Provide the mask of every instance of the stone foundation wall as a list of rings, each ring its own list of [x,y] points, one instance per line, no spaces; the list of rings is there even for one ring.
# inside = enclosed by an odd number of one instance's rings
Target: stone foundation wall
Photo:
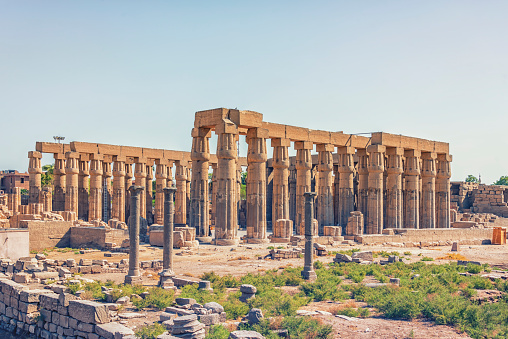
[[[66,221],[40,221],[36,220],[28,221],[21,221],[23,228],[27,228],[29,232],[29,247],[30,251],[34,250],[37,251],[47,248],[56,247],[70,247],[70,229],[72,225],[72,222]]]
[[[70,247],[75,248],[91,247],[96,248],[107,248],[106,243],[111,243],[122,244],[123,240],[128,239],[128,231],[121,229],[112,229],[100,227],[71,227],[70,232]]]

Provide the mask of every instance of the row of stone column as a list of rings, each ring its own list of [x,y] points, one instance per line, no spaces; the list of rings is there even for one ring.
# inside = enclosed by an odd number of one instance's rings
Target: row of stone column
[[[155,175],[156,189],[154,214],[152,210],[152,183],[154,176],[152,163],[147,158],[134,158],[134,173],[131,165],[124,156],[104,156],[100,154],[82,154],[75,152],[68,152],[64,154],[54,154],[55,163],[53,174],[53,211],[73,211],[81,219],[90,221],[97,220],[107,221],[112,218],[124,222],[128,219],[129,211],[129,193],[128,188],[134,184],[145,188],[140,194],[140,215],[151,223],[163,224],[163,188],[173,186],[172,162],[164,159],[155,159],[156,168]],[[175,202],[176,207],[175,220],[176,224],[186,224],[187,214],[187,204],[189,188],[187,163],[176,161],[176,184],[177,192]],[[41,179],[42,171],[41,162],[42,154],[38,152],[29,152],[29,203],[39,203],[43,199]]]

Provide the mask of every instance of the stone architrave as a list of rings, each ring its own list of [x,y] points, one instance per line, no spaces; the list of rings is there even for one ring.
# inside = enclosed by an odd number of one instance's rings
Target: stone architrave
[[[42,187],[41,181],[42,169],[41,163],[42,153],[35,151],[28,152],[29,164],[28,170],[29,176],[29,203],[40,203],[40,197],[39,197]]]
[[[187,179],[187,163],[183,161],[178,161],[176,164],[175,180],[176,182],[175,205],[175,224],[182,225],[186,225],[187,221],[186,219],[187,211],[187,187],[186,183]]]
[[[99,154],[91,154],[90,161],[90,182],[89,205],[89,212],[88,221],[102,220],[102,214],[103,182],[102,178],[103,174],[103,169],[102,164],[103,156]]]
[[[125,178],[126,174],[125,165],[125,160],[126,160],[124,156],[117,156],[114,158],[113,173],[113,188],[112,211],[112,218],[117,219],[122,222],[125,222]]]
[[[61,153],[55,153],[54,156],[55,163],[53,173],[53,183],[54,187],[53,198],[53,207],[54,211],[65,211],[65,199],[66,183],[65,160],[65,154]]]
[[[146,219],[148,224],[153,224],[153,181],[154,177],[153,168],[154,160],[149,160],[146,167],[146,174],[147,172],[145,187],[145,193],[146,215]]]
[[[147,164],[147,159],[142,157],[137,157],[139,158],[135,158],[135,173],[134,171],[135,185],[145,189],[140,193],[140,217],[144,220],[146,220],[146,189],[147,167],[146,162]]]
[[[272,225],[275,225],[275,222],[280,219],[289,219],[289,193],[288,186],[289,170],[288,172],[289,164],[288,148],[290,145],[290,139],[275,138],[271,140],[271,145],[273,148],[273,159],[272,164],[273,168],[273,183],[272,206]]]
[[[383,175],[384,171],[384,158],[386,147],[382,145],[371,145],[366,149],[369,154],[368,173],[368,214],[366,226],[366,234],[381,234],[383,229],[384,215],[383,201],[384,199],[383,195],[384,191]]]
[[[436,195],[436,228],[450,228],[450,188],[451,166],[452,156],[448,154],[438,154],[437,159]]]
[[[156,169],[155,178],[156,182],[155,205],[155,210],[154,223],[160,225],[164,224],[164,189],[166,188],[168,176],[167,167],[170,164],[164,159],[158,159],[155,161],[156,165]]]
[[[354,148],[345,146],[343,147],[338,147],[338,167],[339,177],[338,208],[338,217],[337,224],[345,228],[347,225],[350,214],[354,209],[355,196],[354,189],[354,161],[353,157],[355,150]]]
[[[192,131],[193,142],[191,154],[192,166],[192,178],[190,194],[190,226],[196,228],[197,239],[203,242],[209,242],[209,218],[208,175],[210,155],[209,144],[209,139],[211,134],[210,129],[204,128],[194,128]]]
[[[422,152],[421,157],[422,161],[421,176],[422,181],[421,194],[421,213],[420,228],[436,228],[436,174],[437,176],[436,161],[437,156],[435,153],[427,152]]]
[[[76,217],[78,215],[79,199],[79,153],[73,152],[66,152],[66,166],[65,170],[66,174],[66,182],[65,205],[65,211],[68,211],[76,213]]]
[[[218,171],[217,186],[215,240],[216,245],[233,245],[238,243],[237,226],[238,228],[237,215],[237,145],[236,140],[238,129],[234,123],[227,119],[223,119],[223,121],[214,128],[218,136],[217,147]]]
[[[300,230],[304,224],[305,206],[305,202],[304,193],[311,191],[311,181],[312,159],[311,152],[313,148],[313,143],[309,141],[297,141],[294,145],[296,152],[296,157],[295,166],[297,174],[296,183],[296,216],[295,214],[296,231],[298,235],[303,235]]]
[[[163,239],[164,237],[163,246],[163,270],[159,273],[160,277],[159,286],[164,287],[171,287],[174,285],[171,279],[174,275],[173,266],[173,246],[174,212],[174,195],[177,189],[173,187],[163,187],[164,201],[164,216],[163,220],[164,228]]]
[[[112,165],[112,161],[113,161],[111,156],[104,156],[103,165],[103,197],[102,201],[103,205],[103,213],[102,220],[107,223],[109,221],[111,214],[111,210],[112,196],[113,192],[111,178],[113,175]]]
[[[420,228],[419,225],[420,192],[420,159],[421,153],[417,150],[406,150],[404,153],[406,159],[404,172],[405,178],[404,201],[404,228],[412,228],[416,229]]]
[[[130,240],[129,257],[129,269],[124,281],[127,284],[136,284],[141,282],[142,278],[139,269],[139,252],[140,230],[140,223],[141,217],[140,213],[141,207],[141,196],[146,187],[143,186],[130,186],[130,193],[131,216],[129,219],[129,236]]]
[[[130,192],[129,188],[133,185],[133,171],[132,164],[131,159],[126,159],[125,168],[125,219],[126,223],[128,221],[130,214]]]
[[[385,228],[403,228],[403,197],[402,186],[403,160],[404,150],[401,148],[387,148],[387,166],[386,170],[387,174],[386,185],[386,195],[387,199],[386,214],[386,223]]]
[[[318,179],[317,200],[317,204],[319,228],[319,235],[324,235],[323,226],[334,226],[333,191],[333,158],[332,153],[334,150],[334,145],[328,144],[319,144],[315,147],[318,153],[318,169],[319,175]]]
[[[313,250],[314,252],[313,237],[314,237],[312,224],[314,219],[314,198],[317,194],[314,192],[307,192],[304,194],[305,200],[305,246],[304,263],[304,267],[301,273],[303,278],[303,279],[313,281],[317,279],[317,276],[313,268]]]
[[[358,186],[357,209],[359,211],[363,214],[365,223],[368,217],[368,173],[369,175],[368,166],[369,161],[368,156],[366,149],[357,149],[358,164],[357,166]]]
[[[266,165],[267,157],[266,138],[268,138],[268,130],[260,128],[250,128],[247,133],[247,139],[248,147],[247,160],[248,164],[247,171],[246,197],[247,211],[247,243],[261,243],[268,242],[266,230],[267,225],[266,221]]]
[[[90,173],[89,158],[89,154],[80,154],[79,163],[78,188],[78,219],[84,220],[88,220],[89,210],[89,177]]]

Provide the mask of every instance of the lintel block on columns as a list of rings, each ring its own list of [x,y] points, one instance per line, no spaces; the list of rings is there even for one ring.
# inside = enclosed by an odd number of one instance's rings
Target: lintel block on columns
[[[317,144],[316,147],[316,151],[319,152],[333,152],[335,148],[336,147],[332,144]]]
[[[319,130],[310,130],[309,132],[310,140],[316,144],[330,144],[331,142],[331,137],[330,132]]]
[[[370,153],[378,153],[385,152],[386,150],[386,146],[380,145],[369,145],[367,148],[367,152]]]
[[[286,125],[285,127],[286,135],[285,137],[292,140],[297,141],[309,141],[310,139],[310,130],[306,128],[292,126]]]
[[[143,157],[143,149],[138,147],[125,146],[121,146],[121,155],[123,155],[133,157]]]
[[[196,127],[192,129],[191,136],[194,137],[201,137],[210,138],[211,136],[211,129],[207,128],[196,128]]]
[[[438,161],[443,161],[452,162],[452,155],[448,154],[437,154],[437,157]]]
[[[103,161],[104,158],[102,154],[91,154],[90,156],[90,160],[96,160]]]
[[[235,134],[235,136],[238,132],[238,126],[228,119],[223,119],[220,123],[215,126],[215,133],[218,134]]]
[[[268,130],[263,128],[249,128],[247,132],[247,139],[254,138],[260,138],[267,139],[269,136]]]
[[[297,149],[301,149],[312,150],[314,145],[313,144],[311,141],[295,141],[294,144],[294,149],[299,150]]]
[[[121,155],[116,155],[118,156],[113,156],[113,161],[116,162],[126,162],[126,158],[128,157]]]
[[[269,137],[272,138],[286,138],[286,125],[273,123],[263,122],[262,127],[269,130]]]
[[[90,155],[88,154],[80,153],[79,156],[79,160],[82,161],[86,161],[86,162],[90,161]]]
[[[407,157],[419,157],[421,156],[421,152],[420,150],[410,149],[404,151],[404,156]]]
[[[386,154],[389,155],[395,155],[404,156],[404,149],[400,147],[387,147],[386,150]]]
[[[272,139],[271,140],[271,147],[290,147],[291,143],[290,139],[280,138],[274,138]]]
[[[78,142],[74,141],[70,143],[70,146],[71,150],[76,152],[83,153],[92,154],[99,153],[98,145],[94,143]]]
[[[98,144],[97,147],[98,147],[98,151],[100,154],[115,155],[120,155],[122,146],[106,144]]]
[[[112,163],[113,161],[113,156],[111,155],[104,154],[103,157],[103,161],[107,163]]]
[[[263,114],[252,111],[242,111],[234,109],[230,109],[228,113],[229,120],[230,120],[238,126],[253,128],[260,127],[262,126]]]
[[[65,160],[66,158],[65,154],[63,153],[54,153],[54,159],[57,160]]]
[[[42,158],[42,153],[37,151],[29,151],[28,153],[28,157],[31,158]]]
[[[354,155],[355,153],[355,149],[354,147],[344,146],[339,146],[337,149],[337,153],[340,154],[350,154]]]

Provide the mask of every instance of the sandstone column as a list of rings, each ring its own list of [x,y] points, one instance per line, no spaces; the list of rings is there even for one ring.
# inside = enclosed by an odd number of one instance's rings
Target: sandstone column
[[[217,196],[217,189],[218,167],[217,163],[212,163],[211,165],[212,169],[211,188],[211,224],[215,226],[216,224]]]
[[[448,154],[440,154],[436,157],[438,161],[437,166],[436,193],[436,228],[450,228],[450,183],[451,171],[450,164],[452,160],[452,156]]]
[[[167,168],[168,164],[167,160],[163,159],[156,159],[156,171],[155,175],[156,181],[155,207],[155,214],[154,223],[160,225],[164,224],[164,201],[165,195],[163,190],[165,189],[168,181],[168,177]]]
[[[103,215],[102,220],[107,223],[109,221],[111,213],[111,206],[112,188],[111,177],[113,176],[112,169],[112,156],[104,156],[103,165],[103,197],[102,201],[103,203]]]
[[[210,155],[209,146],[210,129],[198,128],[192,129],[193,144],[191,153],[192,167],[192,176],[190,204],[190,226],[196,228],[196,235],[203,241],[209,241],[209,208],[208,185],[208,175]]]
[[[340,225],[339,208],[339,192],[340,192],[339,188],[340,180],[338,168],[338,164],[334,162],[333,167],[333,196],[334,216],[334,220],[336,225]]]
[[[237,151],[236,137],[238,132],[237,126],[228,120],[224,119],[215,129],[218,136],[217,145],[218,171],[217,186],[217,200],[215,234],[215,239],[216,245],[233,245],[238,243],[237,229],[238,225],[237,218]]]
[[[99,154],[91,154],[90,169],[90,182],[89,205],[89,215],[88,220],[89,222],[97,220],[101,220],[102,216],[103,180],[102,181],[103,169],[102,164],[103,156]]]
[[[89,210],[89,176],[90,172],[89,159],[89,154],[80,154],[79,165],[78,188],[78,219],[84,220],[88,220]]]
[[[8,196],[8,209],[12,211],[13,215],[17,215],[19,212],[19,207],[21,203],[21,188],[17,187],[15,187],[11,189],[11,193],[8,193],[7,198]]]
[[[294,164],[290,164],[290,166],[288,170],[289,174],[288,182],[289,192],[289,219],[293,221],[293,223],[295,222],[296,218],[296,181],[297,177],[295,165]]]
[[[191,167],[193,166],[189,166],[188,168],[187,166],[187,178],[186,183],[187,187],[186,194],[187,194],[186,199],[186,208],[187,212],[186,219],[189,220],[190,220],[191,200],[191,184],[192,172]],[[208,190],[208,185],[207,188]]]
[[[163,188],[164,200],[164,218],[163,222],[164,226],[163,241],[163,269],[161,273],[159,273],[160,277],[159,287],[171,287],[174,285],[171,279],[174,275],[173,266],[173,251],[174,207],[173,199],[177,188],[169,187]]]
[[[273,148],[273,160],[272,164],[274,169],[273,172],[273,192],[272,199],[273,203],[272,214],[272,224],[273,226],[278,219],[289,219],[289,198],[288,183],[289,171],[288,173],[289,163],[288,148],[291,144],[289,139],[276,138],[271,140],[271,145]]]
[[[421,195],[421,217],[420,228],[436,228],[436,173],[437,175],[436,166],[436,162],[437,154],[429,152],[425,152],[421,154],[422,162],[421,176],[422,180]]]
[[[144,188],[140,195],[140,217],[144,220],[146,220],[146,187],[147,167],[146,162],[147,164],[147,159],[142,157],[136,157],[135,160],[135,170],[134,174],[135,180],[135,186],[139,186]]]
[[[166,168],[167,176],[166,187],[173,187],[175,186],[173,182],[173,176],[172,172],[173,162],[168,160],[168,162]]]
[[[369,161],[366,149],[357,149],[358,165],[357,172],[358,170],[358,191],[357,210],[363,214],[365,223],[368,219],[368,172],[368,163]],[[361,228],[364,228],[363,224]]]
[[[305,246],[304,267],[301,273],[303,278],[303,279],[313,281],[317,279],[317,276],[313,268],[313,253],[314,249],[313,242],[313,237],[314,237],[312,224],[314,219],[314,208],[313,204],[316,193],[314,192],[304,192],[305,202]]]
[[[186,225],[187,221],[186,218],[187,210],[186,212],[187,203],[186,205],[187,195],[187,187],[186,183],[187,179],[187,163],[183,161],[178,161],[176,164],[176,169],[175,178],[176,182],[175,205],[175,224],[182,226]]]
[[[145,199],[146,207],[146,219],[148,224],[153,224],[153,177],[154,179],[153,166],[154,162],[153,160],[149,160],[146,169],[147,167],[146,174],[147,172],[146,183]]]
[[[126,159],[125,168],[125,219],[126,223],[129,219],[130,213],[130,188],[133,184],[133,176],[132,161],[131,163],[132,158],[128,158],[130,159]]]
[[[43,205],[43,211],[46,212],[51,212],[52,210],[52,188],[48,186],[44,187],[43,187],[39,197],[40,199],[40,203],[44,204]]]
[[[117,156],[114,158],[113,173],[113,193],[112,214],[112,218],[117,219],[122,222],[125,222],[125,183],[126,179],[125,178],[126,174],[125,165],[125,156]]]
[[[41,191],[42,186],[41,181],[42,170],[41,163],[42,153],[35,151],[28,152],[29,164],[28,170],[29,174],[29,203],[39,203],[39,195]]]
[[[131,186],[130,190],[131,196],[130,204],[131,206],[131,217],[129,220],[129,236],[130,240],[129,261],[129,269],[128,274],[125,278],[125,284],[136,284],[141,282],[142,278],[139,269],[139,252],[140,230],[140,221],[141,217],[140,213],[141,207],[141,195],[145,190],[145,186]]]
[[[65,164],[65,154],[55,153],[54,155],[55,163],[53,173],[54,186],[53,199],[53,207],[54,211],[65,211],[65,193],[66,189]]]
[[[334,226],[333,193],[333,158],[332,153],[334,150],[334,145],[328,144],[319,144],[315,147],[318,153],[318,169],[319,173],[318,184],[317,206],[318,210],[319,234],[324,234],[323,230],[323,226]]]
[[[412,228],[419,229],[419,212],[420,198],[419,196],[420,190],[419,186],[420,182],[420,151],[416,150],[406,150],[404,153],[406,158],[405,165],[405,181],[404,204],[404,228]]]
[[[368,173],[368,215],[366,227],[366,234],[381,234],[383,229],[383,223],[384,219],[383,210],[383,198],[384,188],[383,184],[384,166],[384,156],[386,149],[386,147],[382,145],[371,145],[366,149],[369,154]]]
[[[66,183],[65,206],[65,211],[74,212],[78,217],[79,195],[79,153],[73,152],[66,152],[66,166],[65,170],[66,174]]]
[[[247,157],[248,164],[247,171],[247,182],[246,186],[247,196],[247,243],[263,243],[268,241],[266,231],[267,224],[266,215],[266,165],[267,157],[266,138],[268,138],[268,130],[260,128],[250,128],[247,133],[248,152]]]
[[[353,156],[355,152],[354,148],[344,146],[346,147],[338,147],[338,168],[339,176],[338,209],[338,219],[337,223],[344,228],[346,227],[351,213],[354,209],[355,196],[354,189],[354,161]]]
[[[300,231],[305,221],[305,203],[304,192],[311,192],[311,181],[312,159],[311,152],[313,148],[313,143],[309,141],[298,141],[294,143],[294,145],[297,152],[295,166],[297,174],[296,183],[296,213],[295,217],[296,227],[296,232],[298,235],[302,235]]]
[[[387,151],[387,180],[386,178],[387,206],[386,210],[387,215],[385,228],[404,228],[402,217],[403,215],[403,201],[402,184],[403,162],[403,156],[404,152],[403,148],[388,148]]]

